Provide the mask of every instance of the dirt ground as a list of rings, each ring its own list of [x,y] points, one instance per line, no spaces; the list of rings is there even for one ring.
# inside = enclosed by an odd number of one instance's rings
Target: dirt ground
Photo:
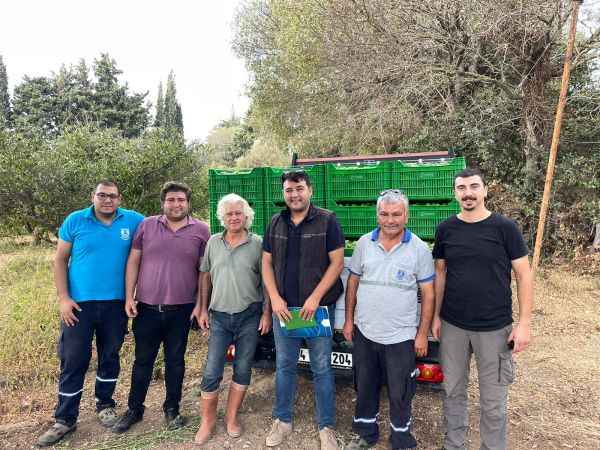
[[[510,449],[520,450],[541,449],[571,449],[592,450],[600,448],[600,276],[577,276],[563,270],[555,270],[538,276],[533,328],[534,342],[526,352],[517,356],[517,378],[510,391],[509,406],[509,435]],[[94,373],[89,373],[77,431],[57,448],[80,449],[199,449],[191,442],[199,421],[198,402],[193,387],[200,374],[205,352],[201,341],[195,338],[191,351],[195,352],[186,377],[182,412],[190,418],[190,424],[184,429],[173,432],[164,430],[161,406],[164,395],[162,380],[157,380],[151,384],[144,421],[134,426],[128,434],[117,436],[97,424],[90,395]],[[31,449],[38,435],[50,424],[56,389],[52,386],[20,392],[10,391],[0,384],[0,449]],[[204,448],[209,449],[265,449],[264,440],[270,426],[274,387],[273,374],[268,371],[255,371],[252,385],[242,409],[242,422],[245,432],[240,439],[227,438],[220,419],[216,435]],[[441,393],[420,387],[413,403],[413,432],[419,443],[419,449],[440,450],[442,441]],[[318,449],[320,444],[313,420],[313,401],[311,380],[300,377],[293,437],[282,445],[280,449]],[[354,406],[354,393],[350,382],[340,382],[337,391],[338,440],[342,445],[352,437],[350,427]],[[478,422],[478,396],[475,369],[469,391],[470,405],[469,414],[470,420],[469,449],[479,449]],[[121,411],[126,401],[130,371],[124,367],[122,379],[117,389],[117,398]],[[383,438],[388,434],[387,402],[383,400],[380,421]],[[227,389],[232,373],[227,369],[222,389]],[[388,449],[387,439],[382,438],[376,449]],[[218,414],[223,417],[224,401],[221,397]]]

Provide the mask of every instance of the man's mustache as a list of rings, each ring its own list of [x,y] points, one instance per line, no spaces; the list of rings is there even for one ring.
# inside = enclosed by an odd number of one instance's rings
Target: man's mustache
[[[475,201],[476,199],[476,197],[468,196],[464,196],[466,197],[462,197],[461,200],[464,201],[471,200]]]

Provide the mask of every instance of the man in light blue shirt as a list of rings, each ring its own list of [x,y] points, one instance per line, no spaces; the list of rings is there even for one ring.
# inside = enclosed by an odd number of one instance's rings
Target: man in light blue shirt
[[[72,213],[66,219],[60,228],[54,268],[54,277],[58,296],[61,321],[61,333],[59,341],[59,353],[61,364],[58,394],[58,402],[55,413],[55,424],[38,439],[38,446],[51,446],[75,429],[85,376],[91,359],[92,341],[95,334],[98,359],[98,365],[95,388],[96,406],[100,422],[105,426],[112,426],[116,420],[115,403],[112,398],[120,369],[119,353],[127,327],[127,317],[124,310],[125,288],[125,267],[134,234],[143,216],[137,212],[119,208],[121,198],[118,187],[113,181],[101,181],[92,194],[92,206]]]
[[[398,190],[383,191],[378,199],[377,206],[378,228],[360,238],[353,253],[346,291],[346,315],[344,327],[344,337],[354,343],[353,357],[357,395],[356,411],[353,420],[353,429],[359,436],[345,448],[351,450],[373,447],[380,437],[377,422],[380,388],[386,379],[390,405],[390,443],[394,450],[413,448],[418,444],[411,433],[411,404],[416,388],[416,356],[426,356],[428,344],[427,338],[433,314],[434,300],[434,269],[432,257],[427,245],[405,227],[408,220],[408,199]],[[421,288],[422,310],[420,321],[418,314],[418,288]]]

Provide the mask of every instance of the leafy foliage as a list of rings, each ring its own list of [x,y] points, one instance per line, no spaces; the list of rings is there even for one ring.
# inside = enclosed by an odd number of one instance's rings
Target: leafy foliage
[[[258,139],[275,137],[304,155],[326,156],[330,155],[434,150],[450,148],[460,151],[473,164],[481,166],[507,203],[494,205],[499,209],[510,209],[530,237],[535,233],[537,209],[540,200],[565,49],[565,30],[570,17],[570,2],[561,0],[491,2],[483,0],[436,0],[431,2],[380,0],[365,2],[341,0],[251,0],[242,4],[237,16],[234,49],[245,61],[253,79],[248,89],[252,102],[249,118]],[[571,250],[586,242],[588,230],[600,214],[600,191],[596,189],[599,167],[597,160],[600,86],[597,75],[599,27],[594,30],[578,42],[551,215],[548,230],[548,254]],[[566,238],[566,230],[575,228],[578,232]],[[580,178],[571,176],[580,170]]]
[[[151,131],[136,139],[124,138],[117,129],[100,129],[90,126],[69,128],[57,138],[50,138],[41,134],[30,136],[0,130],[0,206],[4,228],[16,231],[24,228],[30,232],[55,232],[67,213],[90,204],[91,193],[99,179],[111,179],[119,184],[123,198],[123,207],[134,209],[148,215],[160,212],[159,196],[160,188],[166,180],[173,179],[189,183],[194,191],[195,212],[201,216],[206,216],[207,190],[206,180],[202,177],[202,167],[199,146],[185,146],[181,135],[159,130]]]
[[[97,127],[119,129],[124,137],[138,137],[148,125],[149,116],[147,108],[144,103],[147,93],[130,93],[127,84],[120,84],[117,77],[122,74],[108,54],[103,54],[93,63],[94,80],[90,80],[88,67],[83,59],[76,66],[67,68],[63,65],[58,73],[48,77],[33,77],[25,76],[23,82],[15,87],[13,98],[13,120],[16,129],[24,133],[41,133],[51,136],[57,136],[68,126],[83,124],[93,124]]]

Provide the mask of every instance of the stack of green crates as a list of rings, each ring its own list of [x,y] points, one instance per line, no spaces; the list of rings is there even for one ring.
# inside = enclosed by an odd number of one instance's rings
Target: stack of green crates
[[[423,162],[384,161],[350,164],[328,164],[292,167],[268,167],[249,169],[210,169],[209,174],[210,226],[213,233],[223,230],[216,216],[216,206],[221,197],[230,193],[235,193],[245,198],[255,211],[255,218],[251,231],[262,235],[272,216],[285,207],[281,184],[281,174],[291,170],[303,170],[309,174],[313,187],[312,204],[332,210],[337,216],[346,237],[352,242],[377,227],[376,210],[376,201],[381,192],[387,189],[401,189],[410,200],[410,207],[408,227],[423,240],[433,240],[437,224],[459,211],[458,203],[454,201],[453,182],[455,174],[466,167],[464,157],[458,157],[435,163]],[[351,244],[347,253],[351,253]]]

